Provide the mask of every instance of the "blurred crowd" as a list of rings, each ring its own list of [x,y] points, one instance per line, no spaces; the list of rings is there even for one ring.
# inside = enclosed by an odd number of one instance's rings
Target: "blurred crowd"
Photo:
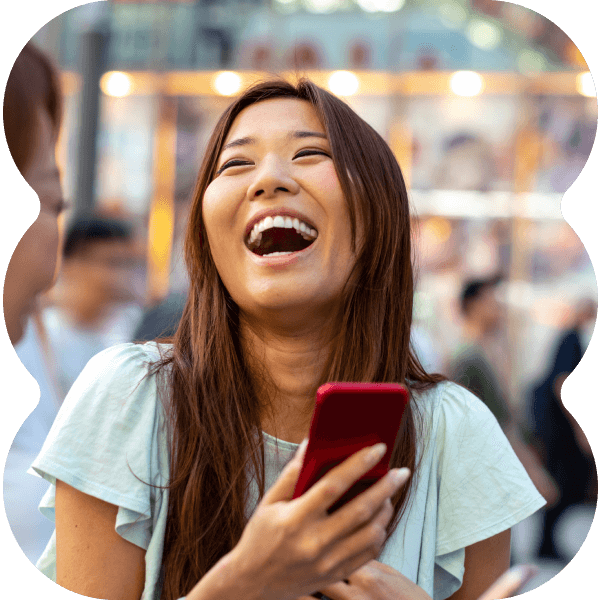
[[[83,368],[94,355],[117,343],[169,337],[175,332],[186,298],[186,280],[180,277],[165,297],[147,302],[145,224],[127,215],[110,213],[72,214],[65,226],[60,223],[62,196],[52,153],[60,120],[56,117],[60,98],[52,96],[52,71],[43,56],[28,45],[12,71],[4,110],[9,146],[19,169],[41,198],[42,210],[37,221],[21,242],[10,263],[4,298],[7,327],[18,356],[40,385],[41,401],[15,437],[4,474],[4,498],[8,519],[19,544],[32,562],[37,560],[52,533],[54,525],[38,514],[37,507],[46,488],[45,483],[25,473],[41,447],[59,408]],[[573,308],[571,321],[556,337],[552,351],[546,356],[546,371],[539,381],[531,382],[529,397],[525,399],[525,416],[516,413],[506,377],[506,350],[502,333],[506,327],[506,312],[500,292],[503,275],[465,280],[454,293],[461,310],[460,341],[449,356],[441,352],[423,324],[414,324],[412,343],[426,370],[440,371],[473,391],[495,415],[529,474],[548,503],[541,516],[538,539],[533,550],[534,556],[566,563],[575,555],[571,533],[576,522],[589,529],[597,497],[597,475],[591,451],[584,433],[562,404],[560,393],[562,384],[579,362],[591,337],[597,307],[594,300],[585,298]],[[27,142],[19,141],[19,125],[11,115],[11,80],[16,104],[28,102],[39,118]],[[184,202],[178,211],[174,249],[180,249],[186,215]],[[47,85],[35,87],[29,79],[36,69],[45,74]],[[456,154],[473,139],[455,140],[450,149]],[[175,251],[172,269],[181,271],[181,252]],[[457,170],[448,164],[447,174]],[[39,240],[48,240],[46,247]]]

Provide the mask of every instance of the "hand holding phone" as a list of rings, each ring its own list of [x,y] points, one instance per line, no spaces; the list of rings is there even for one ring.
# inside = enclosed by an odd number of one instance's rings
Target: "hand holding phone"
[[[294,490],[293,499],[300,496],[333,468],[363,448],[381,442],[387,445],[386,453],[376,465],[357,480],[345,494],[327,510],[330,515],[384,476],[388,472],[391,456],[408,401],[408,392],[402,385],[391,383],[327,383],[318,388],[315,406],[311,422],[309,438],[300,475]]]
[[[256,507],[230,557],[235,569],[240,590],[246,585],[264,600],[293,600],[344,579],[382,552],[384,540],[382,534],[393,515],[392,497],[408,479],[408,469],[387,475],[390,458],[408,396],[406,390],[396,384],[330,384],[320,388],[307,444],[299,447],[296,457],[290,461]],[[333,508],[340,507],[362,491],[364,502],[351,502],[333,516]],[[384,452],[373,452],[381,441]],[[359,488],[348,494],[358,482]],[[307,469],[302,479],[303,465]],[[295,501],[291,501],[295,490]]]
[[[384,455],[375,448],[368,447],[354,454],[334,468],[296,500],[290,501],[301,467],[306,446],[302,444],[293,460],[289,461],[273,485],[268,489],[246,525],[239,542],[228,555],[232,571],[236,573],[236,593],[247,588],[263,600],[295,600],[344,579],[378,555],[382,549],[384,541],[382,534],[394,514],[390,499],[407,480],[409,471],[400,469],[396,479],[389,473],[363,493],[363,502],[355,500],[333,515],[327,514],[327,508],[337,501],[361,476],[371,470]]]

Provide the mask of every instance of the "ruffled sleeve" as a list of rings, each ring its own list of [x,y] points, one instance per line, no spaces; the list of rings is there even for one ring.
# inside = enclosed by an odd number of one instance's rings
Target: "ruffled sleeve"
[[[467,390],[455,384],[448,383],[441,385],[442,392],[436,415],[437,481],[438,498],[435,573],[435,597],[446,598],[461,586],[464,572],[465,548],[510,528],[529,516],[545,505],[545,501],[534,486],[492,413],[485,404]]]
[[[42,501],[39,509],[49,519],[54,520],[55,485],[58,479],[85,493],[119,507],[115,528],[122,537],[147,551],[151,541],[154,522],[162,499],[161,490],[155,486],[166,486],[168,476],[164,444],[160,443],[163,427],[162,414],[155,377],[148,375],[148,364],[159,356],[155,345],[120,344],[102,352],[91,359],[72,387],[63,404],[40,453],[32,465],[30,472],[37,474],[52,484]],[[47,550],[37,566],[44,570],[43,561],[52,562]]]

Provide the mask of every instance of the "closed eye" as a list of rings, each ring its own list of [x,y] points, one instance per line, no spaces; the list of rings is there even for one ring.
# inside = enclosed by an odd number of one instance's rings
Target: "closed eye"
[[[231,160],[227,162],[217,171],[217,175],[219,175],[226,169],[230,167],[238,167],[242,165],[246,165],[251,164],[246,161],[240,160]],[[293,157],[298,158],[302,156],[309,156],[313,154],[321,154],[324,156],[330,156],[326,152],[322,152],[319,150],[303,150]]]
[[[311,149],[306,149],[308,150],[303,150],[297,153],[294,157],[295,158],[300,158],[305,156],[320,155],[321,155],[329,157],[331,156],[326,152],[321,150]]]

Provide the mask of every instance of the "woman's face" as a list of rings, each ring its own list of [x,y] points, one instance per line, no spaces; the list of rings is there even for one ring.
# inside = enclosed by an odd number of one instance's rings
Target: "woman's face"
[[[7,271],[4,290],[4,307],[6,324],[10,340],[14,345],[22,337],[29,314],[35,309],[37,296],[53,284],[57,267],[60,237],[59,217],[63,208],[63,199],[59,175],[55,159],[55,143],[50,116],[46,112],[40,111],[39,120],[37,146],[23,174],[26,181],[37,194],[40,201],[40,212],[37,218],[20,240],[11,258]]]
[[[265,314],[265,310],[289,311],[290,317],[309,311],[331,310],[336,304],[356,259],[351,249],[351,227],[347,206],[333,163],[330,146],[324,128],[311,104],[297,99],[280,98],[263,101],[245,108],[234,120],[217,163],[217,174],[206,190],[203,201],[203,217],[212,255],[223,283],[240,309],[248,314]]]

